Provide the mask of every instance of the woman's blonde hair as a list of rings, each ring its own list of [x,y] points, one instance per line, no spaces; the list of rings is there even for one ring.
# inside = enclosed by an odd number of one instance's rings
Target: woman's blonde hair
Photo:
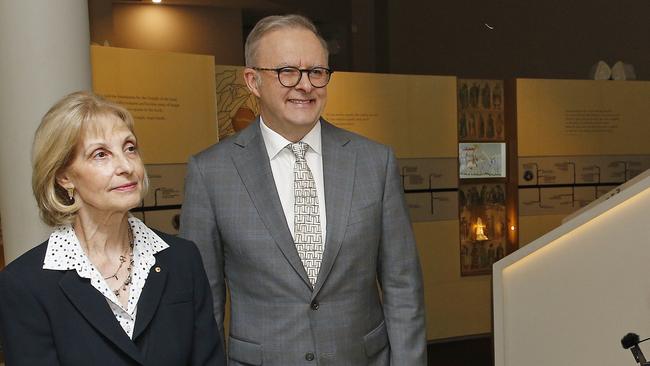
[[[53,226],[71,223],[80,207],[80,205],[69,198],[66,190],[57,183],[57,175],[73,161],[83,127],[90,127],[94,120],[102,116],[115,116],[122,120],[130,131],[134,134],[134,123],[131,114],[123,107],[102,98],[90,92],[80,91],[68,95],[56,103],[44,116],[35,134],[32,150],[32,189],[39,208],[42,220],[47,224]],[[147,192],[148,180],[145,172],[143,195]]]

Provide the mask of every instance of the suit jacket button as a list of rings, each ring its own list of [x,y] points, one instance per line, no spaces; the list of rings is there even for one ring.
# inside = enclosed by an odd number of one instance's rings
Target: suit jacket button
[[[318,310],[319,308],[319,303],[317,301],[313,301],[311,304],[311,309],[314,310]]]
[[[308,361],[313,361],[315,357],[313,353],[309,352],[310,353],[306,353],[305,358]]]

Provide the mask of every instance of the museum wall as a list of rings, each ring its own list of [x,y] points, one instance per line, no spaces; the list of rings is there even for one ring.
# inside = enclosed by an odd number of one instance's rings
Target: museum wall
[[[650,113],[650,83],[641,81],[628,82],[610,81],[517,79],[516,92],[519,188],[520,245],[524,245],[561,224],[563,218],[650,168],[650,147],[647,143],[647,137],[650,133],[647,117]]]

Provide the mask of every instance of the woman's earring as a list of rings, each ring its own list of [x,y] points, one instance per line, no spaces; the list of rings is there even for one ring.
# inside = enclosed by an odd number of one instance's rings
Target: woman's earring
[[[74,188],[72,187],[68,188],[66,188],[68,196],[71,202],[74,201]]]

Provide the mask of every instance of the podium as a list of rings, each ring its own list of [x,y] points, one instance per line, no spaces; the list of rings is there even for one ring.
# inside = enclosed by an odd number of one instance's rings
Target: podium
[[[639,334],[642,338],[650,337],[650,169],[613,190],[566,219],[562,225],[494,264],[493,269],[493,293],[495,366],[636,365],[630,351],[621,348],[621,338],[630,331]],[[645,354],[650,353],[640,344]]]

